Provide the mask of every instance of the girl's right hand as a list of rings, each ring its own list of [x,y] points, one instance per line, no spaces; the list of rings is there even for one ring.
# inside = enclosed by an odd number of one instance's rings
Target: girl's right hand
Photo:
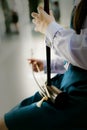
[[[33,71],[37,72],[42,71],[43,71],[44,67],[43,65],[43,61],[38,59],[35,59],[31,58],[33,59],[28,59],[30,65],[31,63],[32,65]]]

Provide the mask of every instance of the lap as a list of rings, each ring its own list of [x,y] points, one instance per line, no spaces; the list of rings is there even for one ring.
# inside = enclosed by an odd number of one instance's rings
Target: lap
[[[51,84],[54,86],[55,86],[60,89],[62,80],[64,75],[65,74],[58,74],[54,76],[51,80]]]
[[[87,105],[85,105],[85,103],[75,103],[71,99],[69,103],[65,108],[61,109],[56,108],[47,102],[43,102],[42,106],[41,107],[37,107],[36,103],[41,99],[41,95],[40,97],[39,93],[37,93],[33,96],[28,98],[21,102],[21,103],[6,114],[5,115],[5,120],[7,125],[9,129],[14,130],[27,130],[29,129],[34,130],[36,129],[41,130],[42,128],[46,130],[55,130],[55,128],[62,128],[60,127],[68,128],[69,124],[72,128],[72,126],[78,127],[76,126],[83,126],[87,124],[86,122],[87,118],[87,114],[86,109],[87,111]],[[86,127],[87,129],[87,126]]]

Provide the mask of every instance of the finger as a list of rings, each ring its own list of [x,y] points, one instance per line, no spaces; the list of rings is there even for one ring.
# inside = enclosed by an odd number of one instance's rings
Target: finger
[[[37,7],[44,10],[44,8],[40,5]]]
[[[28,59],[28,62],[31,64],[36,61],[33,59]]]
[[[37,19],[33,19],[32,22],[33,23],[37,25],[41,24],[39,23],[41,22]]]
[[[52,9],[51,11],[50,9],[50,16],[55,20],[53,13]]]
[[[34,18],[38,18],[38,13],[33,12],[32,14],[31,12],[31,16]]]
[[[42,15],[46,13],[42,7],[38,7],[37,9],[39,14],[43,14]]]
[[[34,19],[33,18],[32,23],[36,24],[36,19]]]
[[[53,16],[53,12],[54,11],[50,10],[50,15]]]
[[[37,62],[35,61],[33,63],[36,67]]]
[[[33,64],[32,63],[31,59],[29,62],[28,60],[29,64]]]
[[[37,11],[38,9],[38,13],[41,13],[41,10],[45,10],[42,8],[44,7],[38,6]]]

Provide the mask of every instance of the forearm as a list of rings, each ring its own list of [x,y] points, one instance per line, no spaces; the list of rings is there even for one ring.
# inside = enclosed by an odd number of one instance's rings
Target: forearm
[[[51,73],[57,73],[62,74],[66,71],[65,64],[65,63],[62,59],[56,58],[57,59],[52,59],[51,62]],[[44,72],[47,73],[47,68],[46,61],[43,61],[44,67]]]

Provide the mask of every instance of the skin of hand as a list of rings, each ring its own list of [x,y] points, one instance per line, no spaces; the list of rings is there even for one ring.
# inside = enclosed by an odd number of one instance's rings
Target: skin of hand
[[[37,9],[38,11],[38,13],[32,12],[31,17],[32,15],[33,19],[32,21],[35,25],[35,31],[37,31],[44,34],[46,33],[46,30],[48,26],[51,22],[55,21],[52,11],[51,10],[49,15],[44,11],[42,7],[39,6]]]
[[[44,67],[43,65],[43,61],[42,61],[38,59],[28,59],[29,64],[32,64],[33,71],[37,72],[42,71],[43,71]],[[38,71],[38,69],[39,69],[39,70]]]
[[[4,119],[1,118],[0,121],[0,130],[8,130],[8,128],[6,126]]]

